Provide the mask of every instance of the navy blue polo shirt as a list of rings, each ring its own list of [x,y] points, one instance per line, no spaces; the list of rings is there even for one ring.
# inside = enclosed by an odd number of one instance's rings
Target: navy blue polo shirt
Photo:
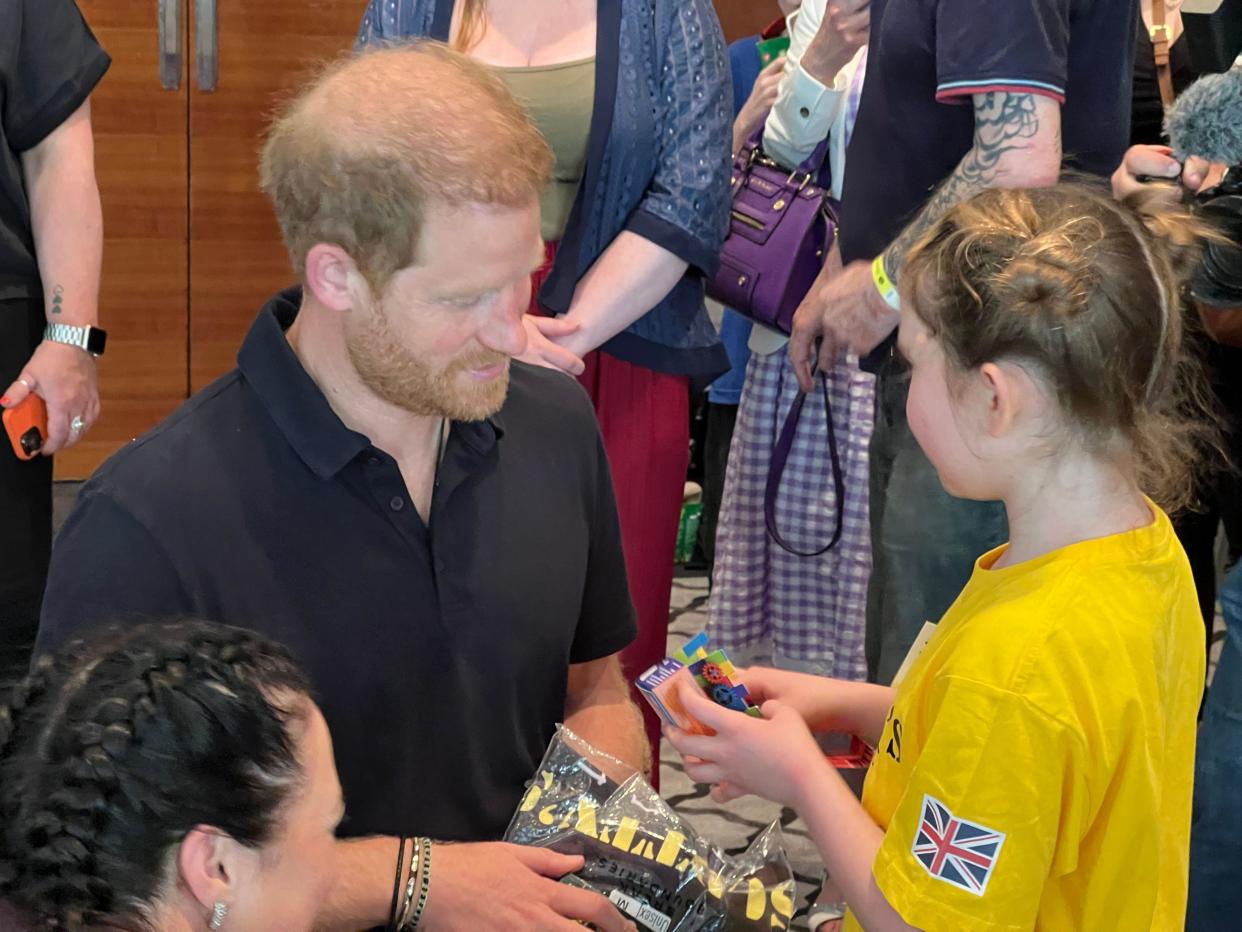
[[[975,125],[971,94],[1000,90],[1046,95],[1060,101],[1064,166],[1103,176],[1110,175],[1122,159],[1129,140],[1131,95],[1138,0],[872,0],[870,42],[866,75],[857,120],[847,153],[839,234],[843,261],[870,260],[884,250],[917,214],[935,188],[949,176],[972,145]],[[887,342],[870,361],[887,352]]]
[[[394,459],[340,422],[283,337],[301,302],[297,289],[275,297],[260,314],[239,351],[238,368],[198,393],[155,430],[118,451],[86,484],[55,545],[37,650],[42,653],[96,623],[136,617],[195,616],[254,629],[285,643],[305,667],[331,730],[348,811],[343,834],[408,833],[463,841],[501,836],[564,711],[569,665],[607,657],[629,644],[635,632],[609,471],[590,401],[572,378],[514,362],[508,400],[489,420],[453,424],[435,486],[429,528],[413,506]]]

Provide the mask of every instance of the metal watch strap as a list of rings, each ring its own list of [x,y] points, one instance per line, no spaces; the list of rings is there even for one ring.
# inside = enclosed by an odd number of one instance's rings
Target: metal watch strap
[[[99,356],[102,352],[102,345],[96,349],[92,348],[92,330],[96,331],[102,338],[104,332],[89,326],[77,326],[55,322],[47,324],[44,334],[44,339],[48,341],[73,346]]]

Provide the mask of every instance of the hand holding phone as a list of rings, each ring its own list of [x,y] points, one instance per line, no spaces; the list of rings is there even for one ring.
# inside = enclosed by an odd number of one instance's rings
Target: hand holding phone
[[[41,450],[48,436],[48,416],[45,402],[40,396],[32,392],[22,402],[11,408],[4,410],[2,419],[14,452],[20,460],[32,460]]]

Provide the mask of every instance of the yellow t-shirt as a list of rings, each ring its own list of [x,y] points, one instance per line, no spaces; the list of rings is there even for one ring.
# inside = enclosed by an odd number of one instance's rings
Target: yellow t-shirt
[[[1204,681],[1204,635],[1189,564],[1166,516],[1153,506],[1157,521],[1143,529],[1073,545],[1019,565],[991,570],[1005,548],[987,554],[900,686],[864,789],[863,806],[886,833],[872,871],[880,889],[904,920],[923,930],[1173,931],[1184,928],[1196,718]],[[861,928],[851,915],[845,928]]]

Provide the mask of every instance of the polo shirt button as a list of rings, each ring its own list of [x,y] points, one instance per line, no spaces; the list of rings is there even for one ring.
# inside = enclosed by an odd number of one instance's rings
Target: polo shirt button
[[[390,501],[390,508],[395,512],[401,511],[404,507],[405,503],[403,498],[399,496],[394,496]]]
[[[381,461],[378,457],[373,455],[368,457],[367,461],[367,465],[373,467],[379,466]]]
[[[799,113],[802,118],[809,118],[810,114],[809,108],[805,107],[800,107]]]

